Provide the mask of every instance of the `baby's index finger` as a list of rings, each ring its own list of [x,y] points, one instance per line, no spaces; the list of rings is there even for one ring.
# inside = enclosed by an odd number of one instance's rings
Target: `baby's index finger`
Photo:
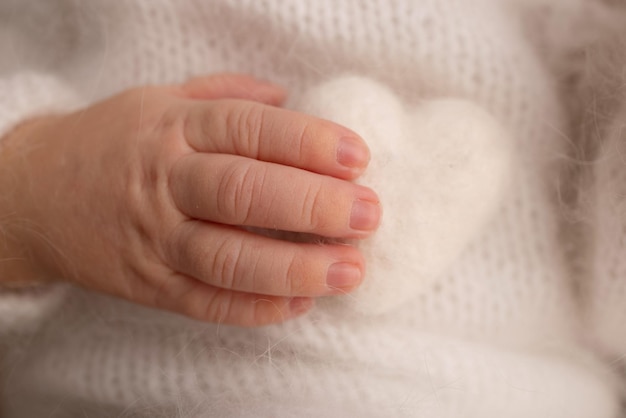
[[[332,122],[297,112],[248,101],[227,99],[195,104],[189,114],[185,129],[185,137],[190,146],[200,152],[231,154],[294,167],[343,179],[354,179],[362,173],[369,162],[370,156],[369,149],[360,136],[348,129]]]

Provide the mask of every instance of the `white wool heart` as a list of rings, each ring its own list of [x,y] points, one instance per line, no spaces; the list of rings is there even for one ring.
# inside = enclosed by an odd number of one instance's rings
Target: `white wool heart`
[[[342,297],[340,302],[361,313],[383,313],[409,300],[421,290],[430,288],[494,214],[500,205],[511,167],[511,138],[489,113],[467,100],[445,99],[424,101],[416,107],[408,108],[388,89],[368,79],[357,77],[343,77],[314,88],[305,95],[297,109],[341,124],[359,133],[369,145],[372,157],[368,170],[357,182],[372,188],[379,194],[383,207],[383,219],[379,229],[373,236],[357,243],[367,261],[367,274],[363,284],[351,297]]]

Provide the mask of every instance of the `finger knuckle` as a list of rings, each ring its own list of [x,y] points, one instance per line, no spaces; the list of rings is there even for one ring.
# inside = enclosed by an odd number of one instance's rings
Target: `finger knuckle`
[[[245,319],[241,320],[248,326],[261,326],[279,322],[282,316],[283,307],[282,304],[276,302],[269,299],[257,299],[252,304],[249,315]]]
[[[316,182],[308,185],[303,198],[301,201],[300,214],[300,218],[309,230],[304,232],[317,231],[321,228],[325,227],[326,222],[324,214],[324,206],[325,202],[324,195],[324,188],[322,184]]]
[[[219,214],[222,219],[230,219],[235,224],[241,225],[248,224],[253,214],[252,211],[259,199],[265,182],[265,171],[250,164],[234,163],[227,168],[224,175],[221,180],[217,195],[217,209]]]
[[[234,293],[226,291],[221,291],[208,301],[201,313],[196,315],[199,319],[210,322],[241,326],[246,327],[253,327],[268,324],[272,322],[272,318],[267,314],[267,308],[256,303],[256,301],[248,303],[239,296]]]
[[[303,276],[305,269],[304,262],[302,258],[295,255],[288,260],[283,286],[287,295],[294,296],[306,293],[305,279]]]
[[[214,252],[211,261],[211,265],[210,272],[212,280],[220,287],[226,289],[237,289],[241,288],[240,282],[245,275],[243,268],[243,247],[240,240],[233,238],[225,238],[222,242],[218,244]]]
[[[295,155],[293,155],[298,165],[305,165],[310,157],[310,149],[307,145],[311,142],[311,138],[317,138],[321,137],[315,124],[310,121],[304,121],[295,136],[295,143],[297,147],[294,151]]]
[[[266,107],[256,104],[241,102],[237,102],[237,105],[229,112],[227,120],[227,125],[231,132],[235,133],[237,138],[235,142],[236,152],[240,155],[245,155],[254,158],[258,158],[259,154],[259,143],[262,136],[265,125],[266,117]]]
[[[220,323],[224,322],[231,323],[237,323],[236,318],[233,318],[233,314],[237,312],[233,308],[234,304],[233,293],[222,291],[218,291],[214,296],[208,300],[202,312],[199,316],[203,319],[210,322]]]

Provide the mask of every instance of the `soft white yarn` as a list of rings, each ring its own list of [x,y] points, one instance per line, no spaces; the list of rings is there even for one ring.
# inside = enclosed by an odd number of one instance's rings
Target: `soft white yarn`
[[[88,103],[139,83],[177,82],[191,75],[227,70],[252,73],[286,85],[291,95],[288,107],[308,108],[363,132],[375,153],[371,172],[362,181],[373,184],[387,202],[380,236],[361,244],[370,255],[370,274],[360,293],[322,300],[309,315],[281,325],[251,330],[195,322],[74,288],[58,308],[44,314],[38,330],[21,339],[9,340],[1,399],[7,417],[140,416],[344,416],[605,418],[615,416],[618,404],[612,381],[577,341],[578,317],[559,237],[558,208],[552,182],[564,145],[567,128],[555,86],[543,59],[565,59],[569,52],[548,41],[542,48],[528,42],[511,0],[401,0],[286,2],[279,0],[201,0],[47,1],[45,13],[34,13],[41,1],[0,1],[0,25],[11,40],[0,44],[12,59],[1,65],[0,114],[6,114],[18,99],[34,105],[0,123],[2,133],[18,120],[71,105],[48,109],[48,95],[58,87]],[[366,79],[335,81],[338,74],[352,73]],[[445,173],[441,160],[466,165]],[[23,81],[24,68],[31,68],[38,81]],[[405,149],[394,149],[394,140],[403,142]],[[458,123],[467,116],[467,130]]]
[[[367,79],[356,77],[343,77],[316,87],[303,96],[296,109],[358,129],[358,133],[369,142],[372,158],[368,171],[357,181],[378,191],[382,202],[390,211],[383,219],[380,230],[370,239],[357,243],[368,262],[367,278],[351,300],[361,314],[374,314],[387,311],[413,299],[418,292],[429,289],[494,214],[500,205],[505,186],[509,183],[512,160],[512,141],[508,134],[492,116],[469,101],[450,99],[427,100],[407,109],[391,91]]]

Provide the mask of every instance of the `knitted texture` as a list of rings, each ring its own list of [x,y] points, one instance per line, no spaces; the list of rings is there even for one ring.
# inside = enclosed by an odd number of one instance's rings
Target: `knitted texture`
[[[0,290],[0,334],[5,341],[10,341],[9,334],[22,334],[33,330],[38,327],[43,317],[55,309],[64,300],[67,288],[58,284],[53,286],[44,286],[4,289]]]
[[[192,75],[222,71],[245,72],[283,84],[291,94],[287,106],[342,121],[365,137],[375,151],[373,165],[362,181],[376,185],[383,198],[384,218],[380,235],[362,244],[368,256],[368,282],[357,294],[323,299],[308,316],[280,325],[251,330],[201,323],[76,289],[9,358],[3,400],[7,416],[194,416],[306,416],[549,417],[613,417],[618,406],[609,376],[577,342],[579,322],[558,234],[555,164],[564,149],[567,127],[553,81],[536,48],[524,35],[523,21],[512,1],[480,0],[367,1],[193,0],[47,1],[45,13],[33,13],[41,2],[31,0],[3,6],[14,15],[40,17],[37,23],[15,20],[8,27],[15,46],[24,37],[24,62],[68,82],[83,102],[90,102],[136,84],[175,82]],[[549,42],[545,52],[554,59],[568,55]],[[19,93],[0,97],[2,112],[9,108]],[[356,83],[336,78],[347,73],[363,77]],[[466,133],[456,125],[466,117]],[[65,46],[54,57],[57,42]]]

